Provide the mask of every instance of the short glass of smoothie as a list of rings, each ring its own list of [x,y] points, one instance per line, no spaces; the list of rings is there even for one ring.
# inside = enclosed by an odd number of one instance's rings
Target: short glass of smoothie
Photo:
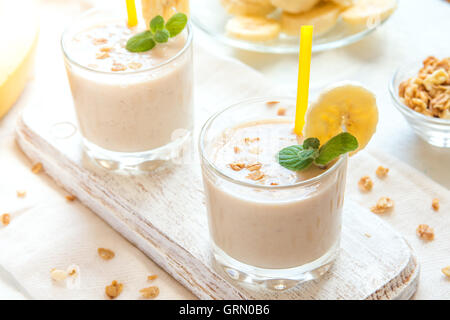
[[[193,68],[192,31],[189,25],[178,35],[146,52],[131,52],[126,49],[126,43],[130,37],[145,30],[145,26],[128,27],[126,17],[114,12],[102,11],[94,9],[86,13],[63,33],[61,43],[68,77],[84,146],[87,154],[99,164],[109,169],[134,168],[140,169],[153,167],[146,165],[178,157],[190,139],[193,123]]]
[[[277,159],[278,152],[285,147],[301,144],[303,140],[294,133],[295,98],[281,97],[252,99],[235,104],[216,114],[207,121],[200,134],[199,144],[210,234],[216,266],[232,279],[244,283],[253,284],[276,290],[291,288],[301,282],[318,278],[327,271],[338,254],[341,231],[341,222],[348,156],[344,155],[324,167],[312,166],[303,171],[291,171],[281,166]]]

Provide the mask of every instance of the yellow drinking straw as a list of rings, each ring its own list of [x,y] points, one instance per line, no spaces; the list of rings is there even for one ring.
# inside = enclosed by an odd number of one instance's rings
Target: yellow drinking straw
[[[300,50],[299,57],[299,63],[298,82],[297,95],[296,108],[295,125],[294,130],[297,135],[301,135],[305,122],[305,115],[307,110],[308,104],[309,83],[310,79],[310,70],[311,58],[312,46],[313,30],[313,26],[302,26],[301,29]]]
[[[128,17],[128,25],[129,27],[133,27],[137,25],[138,23],[137,19],[137,15],[135,3],[135,0],[126,0],[127,11]]]

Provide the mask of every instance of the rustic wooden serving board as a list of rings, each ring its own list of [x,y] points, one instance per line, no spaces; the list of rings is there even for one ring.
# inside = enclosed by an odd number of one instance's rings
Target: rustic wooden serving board
[[[72,106],[69,101],[60,104],[50,103],[31,106],[22,114],[17,127],[17,139],[20,146],[33,162],[41,162],[47,174],[96,213],[201,299],[406,299],[412,296],[417,287],[419,268],[415,257],[409,246],[398,233],[376,216],[351,201],[346,201],[344,211],[343,232],[340,255],[330,271],[320,280],[309,282],[283,292],[275,292],[263,289],[244,288],[230,282],[219,272],[214,269],[210,250],[203,191],[199,164],[195,157],[183,164],[172,164],[151,173],[136,175],[118,174],[101,169],[84,156]],[[272,85],[263,79],[260,74],[234,61],[213,56],[196,47],[196,62],[201,61],[202,67],[196,67],[196,96],[197,124],[226,103],[247,97],[275,92]],[[213,105],[220,100],[220,105]]]

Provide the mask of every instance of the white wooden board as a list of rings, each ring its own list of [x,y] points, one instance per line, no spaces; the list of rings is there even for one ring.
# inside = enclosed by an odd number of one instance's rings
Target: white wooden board
[[[238,286],[228,281],[213,269],[199,164],[194,158],[187,164],[169,166],[156,172],[132,176],[112,173],[99,168],[83,155],[81,144],[72,105],[66,101],[60,104],[53,102],[36,104],[26,109],[17,126],[17,138],[20,146],[33,162],[42,162],[46,173],[96,213],[201,299],[403,299],[411,297],[417,287],[419,269],[415,256],[403,238],[387,224],[365,209],[350,201],[345,202],[341,252],[335,264],[322,279],[306,283],[286,291],[276,292],[261,289],[255,290]],[[196,59],[209,68],[196,68],[196,103],[198,124],[221,106],[214,106],[217,100],[226,103],[260,93],[275,92],[271,84],[263,80],[259,74],[236,62],[212,56],[196,47]],[[228,81],[236,74],[241,74],[233,84]],[[243,92],[236,88],[247,88]]]

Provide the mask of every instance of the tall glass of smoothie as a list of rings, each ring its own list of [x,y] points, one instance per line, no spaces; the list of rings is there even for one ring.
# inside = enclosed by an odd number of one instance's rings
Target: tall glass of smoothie
[[[202,129],[199,144],[209,224],[215,261],[219,267],[234,280],[263,285],[268,288],[282,290],[293,286],[300,282],[317,278],[327,271],[338,253],[341,230],[341,223],[347,164],[347,155],[342,156],[326,166],[321,167],[313,166],[304,171],[294,172],[283,167],[278,163],[276,155],[282,148],[303,143],[294,132],[295,99],[278,97],[270,99],[251,99],[231,106],[209,119]]]
[[[87,154],[103,166],[111,169],[124,168],[142,168],[156,160],[168,160],[177,156],[190,138],[193,122],[193,70],[192,31],[189,25],[178,35],[146,52],[131,52],[126,49],[127,40],[132,36],[144,30],[146,26],[129,28],[125,18],[112,12],[93,10],[84,15],[64,32],[61,42],[67,72],[80,129]]]

